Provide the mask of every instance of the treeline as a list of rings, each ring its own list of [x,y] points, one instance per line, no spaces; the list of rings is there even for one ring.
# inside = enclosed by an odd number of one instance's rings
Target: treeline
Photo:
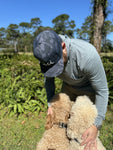
[[[10,24],[6,29],[2,27],[1,29],[0,27],[0,47],[9,48],[13,49],[16,52],[22,52],[20,51],[28,52],[32,51],[33,47],[33,41],[36,36],[42,31],[48,29],[56,31],[59,34],[65,34],[69,36],[74,38],[75,26],[75,24],[73,20],[69,21],[69,15],[65,14],[63,14],[53,19],[54,28],[48,27],[46,27],[42,26],[42,20],[41,22],[40,18],[32,18],[30,22],[21,22],[19,25],[15,24]]]
[[[82,28],[76,28],[75,20],[71,20],[69,15],[67,14],[62,14],[58,16],[52,20],[53,26],[54,27],[45,27],[42,25],[42,21],[38,17],[34,18],[31,18],[30,22],[22,22],[17,25],[18,24],[8,24],[10,25],[6,28],[2,27],[0,29],[0,48],[7,48],[13,50],[17,53],[18,52],[22,51],[23,52],[31,52],[33,49],[33,41],[36,36],[37,35],[42,31],[48,29],[54,30],[56,33],[68,35],[70,38],[74,38],[75,33],[76,37],[87,41],[91,43],[96,47],[98,52],[113,52],[113,42],[107,39],[107,35],[112,32],[113,32],[113,25],[112,21],[108,20],[107,21],[107,17],[111,11],[108,7],[109,5],[108,0],[91,0],[92,7],[92,11],[90,16],[87,17],[81,27]]]

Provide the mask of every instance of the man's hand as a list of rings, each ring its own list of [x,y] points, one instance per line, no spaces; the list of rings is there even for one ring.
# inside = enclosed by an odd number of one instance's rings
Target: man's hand
[[[81,145],[85,145],[84,150],[92,150],[93,147],[95,147],[95,150],[97,150],[97,144],[96,139],[98,131],[97,127],[94,125],[93,125],[85,131],[82,136],[83,142],[79,145],[83,146]]]
[[[51,106],[48,107],[48,111],[47,115],[54,113],[52,111],[52,110]]]

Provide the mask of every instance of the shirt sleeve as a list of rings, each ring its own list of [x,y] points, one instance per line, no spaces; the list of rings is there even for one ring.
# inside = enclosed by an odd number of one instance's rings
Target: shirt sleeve
[[[98,56],[96,56],[96,59],[92,59],[87,62],[85,71],[87,72],[89,80],[92,86],[95,91],[96,97],[95,102],[98,113],[98,115],[95,121],[95,125],[102,125],[102,121],[105,119],[105,115],[107,110],[108,100],[108,93],[109,95],[108,89],[106,76],[102,62],[100,57]]]
[[[48,106],[50,106],[49,102],[50,102],[55,93],[55,89],[54,78],[51,78],[45,77],[44,81],[47,95]]]

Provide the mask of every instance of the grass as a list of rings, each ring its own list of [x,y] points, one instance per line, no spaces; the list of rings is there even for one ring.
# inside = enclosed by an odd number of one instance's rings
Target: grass
[[[44,131],[45,120],[46,116],[46,112],[41,112],[38,117],[36,113],[32,114],[27,115],[29,116],[24,115],[18,116],[20,117],[14,116],[13,117],[5,116],[0,118],[0,150],[34,150],[36,149],[36,145],[37,143],[40,139],[41,138]],[[107,150],[113,150],[113,116],[112,118],[113,111],[109,108],[107,112],[105,122],[104,120],[102,128],[100,131],[100,137],[102,141]],[[0,116],[2,116],[3,111],[4,110],[0,111]]]
[[[109,57],[113,57],[113,52],[109,52],[107,53],[101,52],[100,55],[101,57],[105,56]],[[18,54],[23,55],[23,54],[28,55],[33,55],[33,52],[18,52]],[[14,55],[14,52],[10,53],[12,52],[4,52],[6,53],[0,52],[0,55],[5,55],[3,54],[8,55]]]
[[[44,113],[40,113],[39,117],[38,115],[38,118],[36,114],[29,114],[29,116],[22,115],[17,118],[16,116],[11,117],[5,116],[5,117],[0,119],[0,150],[34,150],[36,149],[36,145],[37,143],[40,139],[44,131],[45,118],[46,114],[46,113],[42,112]]]
[[[109,57],[113,57],[113,52],[104,53],[102,52],[101,51],[100,56],[103,57],[104,56]]]
[[[113,150],[113,108],[110,108],[109,106],[107,113],[106,114],[106,118],[103,123],[102,128],[100,131],[100,138],[102,141],[102,142],[106,148],[106,150]]]

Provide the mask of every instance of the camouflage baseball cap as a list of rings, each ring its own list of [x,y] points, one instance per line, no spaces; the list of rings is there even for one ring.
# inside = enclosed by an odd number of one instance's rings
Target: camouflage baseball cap
[[[40,61],[40,65],[42,73],[47,77],[55,77],[59,75],[63,72],[64,65],[62,53],[62,46],[61,42],[62,43],[60,38],[54,31],[50,30],[46,30],[44,31],[39,34],[38,35],[35,39],[33,44],[34,48],[33,47],[34,56]]]

